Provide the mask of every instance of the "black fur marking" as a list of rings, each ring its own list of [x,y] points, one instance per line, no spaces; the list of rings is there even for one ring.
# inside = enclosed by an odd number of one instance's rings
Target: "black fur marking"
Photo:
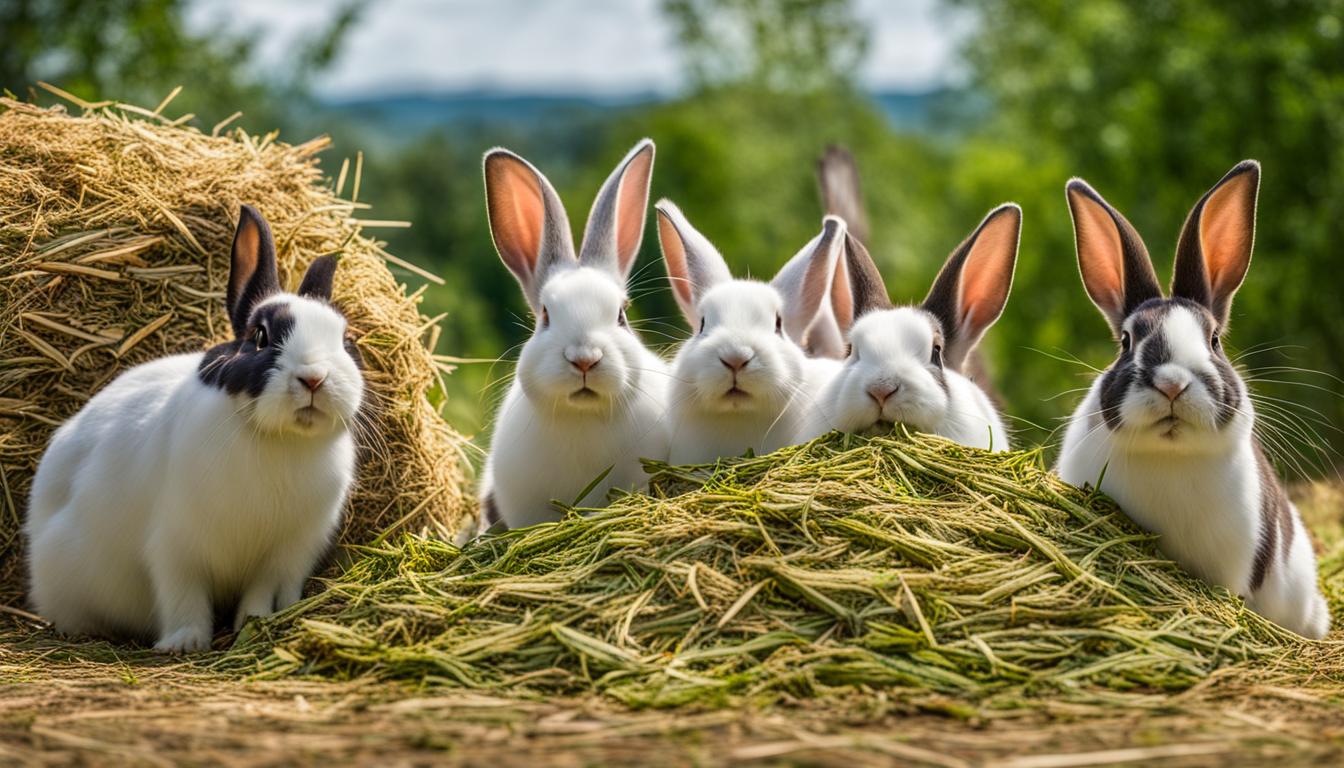
[[[1260,589],[1273,562],[1276,549],[1280,549],[1285,560],[1292,544],[1293,526],[1291,506],[1274,470],[1256,439],[1253,444],[1261,488],[1261,516],[1260,537],[1257,547],[1248,592],[1252,594]]]
[[[1101,416],[1112,431],[1118,430],[1122,424],[1121,406],[1127,393],[1138,375],[1134,362],[1132,352],[1123,352],[1119,360],[1103,374],[1100,393]]]
[[[890,309],[892,305],[880,273],[866,248],[852,234],[847,232],[845,243],[845,257],[848,270],[855,320],[870,311]]]
[[[317,258],[308,267],[297,291],[298,295],[329,302],[332,296],[334,274],[337,266],[337,260],[335,255],[326,255]]]
[[[501,520],[496,500],[493,492],[486,494],[483,500],[481,509],[482,529],[487,529],[499,523]]]
[[[932,329],[932,344],[936,346],[942,346],[944,356],[946,352],[946,345],[943,321],[937,316],[925,309],[927,317]],[[930,354],[929,370],[934,379],[950,398],[951,394],[944,367],[951,367],[945,361],[943,365],[934,364]]]
[[[198,369],[198,378],[207,385],[222,389],[233,396],[245,392],[252,397],[259,396],[267,384],[276,359],[293,329],[295,320],[287,305],[281,302],[262,305],[249,319],[240,338],[214,347],[207,351]],[[256,332],[257,328],[265,328],[268,345],[262,349],[257,346]]]
[[[1143,339],[1140,348],[1140,361],[1145,373],[1145,380],[1150,379],[1152,370],[1170,361],[1171,357],[1171,351],[1165,335],[1158,333],[1149,335]]]

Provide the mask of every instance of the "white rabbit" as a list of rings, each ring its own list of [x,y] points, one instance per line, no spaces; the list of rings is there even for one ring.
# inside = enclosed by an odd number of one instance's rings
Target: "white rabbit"
[[[29,539],[32,598],[39,613],[61,631],[151,639],[161,651],[196,651],[210,646],[215,609],[235,605],[235,629],[249,616],[266,616],[295,602],[338,526],[355,470],[356,448],[349,428],[364,397],[357,350],[346,338],[346,319],[329,302],[336,263],[331,255],[314,260],[295,295],[280,291],[270,228],[256,211],[244,206],[233,244],[227,303],[235,340],[200,353],[169,357],[135,367],[113,380],[55,433],[36,473],[26,527]]]
[[[844,239],[844,222],[831,216],[823,222],[823,231],[806,246],[795,260],[809,267],[798,276],[793,307],[773,285],[751,280],[734,280],[719,251],[688,222],[677,207],[665,199],[656,205],[660,241],[673,293],[694,335],[682,344],[674,361],[668,413],[671,464],[707,463],[719,458],[741,456],[749,449],[759,455],[792,443],[805,413],[810,409],[823,383],[840,368],[838,361],[807,358],[801,348],[785,333],[785,313],[791,310],[806,328],[828,302]]]
[[[841,371],[822,390],[818,403],[799,432],[798,440],[808,440],[833,429],[861,433],[887,432],[897,422],[974,447],[1007,450],[1008,437],[996,408],[980,387],[961,373],[964,362],[984,333],[1000,316],[1010,292],[1019,239],[1022,211],[1015,205],[1007,204],[993,210],[970,236],[950,255],[924,302],[918,307],[893,308],[879,272],[864,246],[850,234],[845,237],[845,256],[852,295],[853,324],[847,329],[850,347]]]
[[[1246,387],[1221,347],[1232,300],[1247,273],[1253,245],[1260,165],[1248,160],[1236,166],[1195,205],[1184,225],[1177,249],[1171,298],[1164,297],[1142,239],[1126,219],[1081,179],[1066,185],[1083,281],[1089,296],[1107,318],[1119,343],[1118,359],[1096,380],[1069,423],[1056,470],[1071,485],[1097,484],[1136,522],[1159,536],[1160,549],[1196,576],[1243,596],[1254,611],[1308,638],[1323,638],[1330,624],[1327,605],[1318,588],[1315,557],[1309,536],[1254,434],[1255,412]]]
[[[493,239],[503,262],[519,281],[537,320],[533,335],[523,346],[514,380],[498,412],[482,479],[482,528],[501,521],[511,529],[560,518],[552,500],[569,503],[601,476],[579,503],[588,506],[603,505],[611,488],[633,489],[647,482],[640,458],[664,460],[668,456],[664,406],[668,374],[665,362],[645,347],[626,320],[626,282],[642,241],[654,156],[654,144],[646,139],[637,144],[605,182],[595,199],[577,258],[565,212],[550,182],[526,160],[502,148],[489,151],[484,159],[488,211]]]

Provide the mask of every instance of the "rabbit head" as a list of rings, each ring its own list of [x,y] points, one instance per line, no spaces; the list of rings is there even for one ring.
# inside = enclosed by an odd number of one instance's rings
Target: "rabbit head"
[[[544,175],[524,159],[506,149],[493,149],[483,158],[488,212],[492,236],[501,259],[518,280],[535,317],[534,335],[523,346],[517,369],[518,381],[527,397],[546,412],[559,414],[609,412],[640,389],[642,344],[626,319],[627,280],[641,243],[654,157],[654,144],[646,139],[636,145],[603,184],[592,207],[577,257],[567,217],[556,192]]]
[[[802,373],[803,351],[786,332],[787,316],[815,319],[829,298],[844,231],[843,221],[828,216],[821,233],[811,241],[796,260],[804,266],[788,298],[774,285],[752,280],[734,279],[722,256],[670,200],[657,203],[659,237],[673,293],[693,333],[678,353],[673,376],[684,390],[678,396],[691,398],[699,410],[711,412],[770,414],[773,419],[797,392]]]
[[[992,211],[969,237],[951,253],[922,305],[893,308],[880,274],[865,247],[854,237],[846,237],[845,253],[855,321],[848,330],[849,346],[844,366],[828,389],[827,403],[834,428],[861,433],[887,431],[897,422],[925,432],[938,432],[948,418],[953,396],[948,377],[958,375],[970,351],[1002,312],[1010,291],[1021,225],[1021,210],[1009,203]]]
[[[333,279],[337,264],[335,255],[319,257],[310,264],[296,293],[283,292],[278,281],[275,249],[269,225],[255,209],[243,205],[232,248],[230,274],[226,294],[228,312],[235,339],[208,349],[196,374],[201,382],[244,400],[244,412],[260,431],[277,433],[328,434],[349,428],[361,405],[364,389],[358,350],[348,336],[346,318],[331,302]]]
[[[1116,360],[1101,377],[1096,427],[1124,435],[1132,450],[1220,451],[1246,437],[1254,425],[1245,387],[1220,343],[1227,326],[1233,296],[1246,276],[1252,252],[1260,167],[1255,161],[1243,161],[1226,174],[1191,210],[1179,237],[1170,297],[1164,296],[1143,240],[1129,222],[1082,179],[1071,179],[1065,190],[1074,225],[1079,264],[1086,292],[1108,320],[1118,345]]]

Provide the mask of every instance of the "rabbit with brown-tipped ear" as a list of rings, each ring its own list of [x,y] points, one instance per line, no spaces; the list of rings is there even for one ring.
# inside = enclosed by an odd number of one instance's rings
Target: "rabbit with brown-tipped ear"
[[[999,413],[981,388],[961,373],[966,359],[987,329],[1000,317],[1010,291],[1019,241],[1021,210],[1008,203],[994,210],[948,259],[922,305],[893,308],[879,272],[864,246],[851,236],[845,238],[847,273],[851,289],[853,325],[847,328],[849,349],[842,368],[822,390],[816,407],[798,435],[805,441],[833,429],[859,433],[884,432],[900,422],[918,431],[940,435],[969,446],[1005,450],[1009,443]]]
[[[1323,638],[1331,620],[1318,588],[1315,557],[1310,538],[1254,434],[1255,413],[1245,385],[1221,347],[1233,297],[1247,273],[1252,251],[1260,168],[1253,160],[1238,164],[1193,207],[1180,234],[1170,298],[1164,296],[1142,239],[1126,219],[1080,178],[1068,182],[1066,192],[1076,234],[1078,259],[1085,289],[1109,322],[1118,343],[1117,359],[1095,382],[1070,421],[1056,469],[1064,480],[1076,485],[1098,483],[1137,524],[1158,534],[1160,549],[1198,577],[1244,596],[1251,609],[1306,637]]]
[[[481,487],[484,527],[500,521],[510,528],[559,519],[552,500],[570,503],[588,487],[579,505],[602,506],[610,489],[639,487],[646,481],[640,458],[665,459],[668,451],[663,407],[668,374],[664,362],[644,346],[626,319],[627,281],[642,239],[654,158],[654,143],[646,139],[636,145],[602,185],[593,204],[577,257],[565,211],[550,182],[526,160],[502,148],[489,151],[483,162],[491,233],[501,258],[519,282],[537,321],[532,336],[522,348],[514,381],[497,414]]]

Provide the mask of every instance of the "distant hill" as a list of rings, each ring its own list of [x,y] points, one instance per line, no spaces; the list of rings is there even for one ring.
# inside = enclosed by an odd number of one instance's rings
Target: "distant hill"
[[[660,102],[667,97],[652,92],[615,95],[502,93],[486,91],[414,93],[345,100],[328,100],[322,105],[336,115],[380,132],[410,138],[444,125],[529,123],[547,115],[601,112]],[[897,127],[916,130],[927,125],[930,107],[940,91],[878,92],[870,94],[877,105]]]

